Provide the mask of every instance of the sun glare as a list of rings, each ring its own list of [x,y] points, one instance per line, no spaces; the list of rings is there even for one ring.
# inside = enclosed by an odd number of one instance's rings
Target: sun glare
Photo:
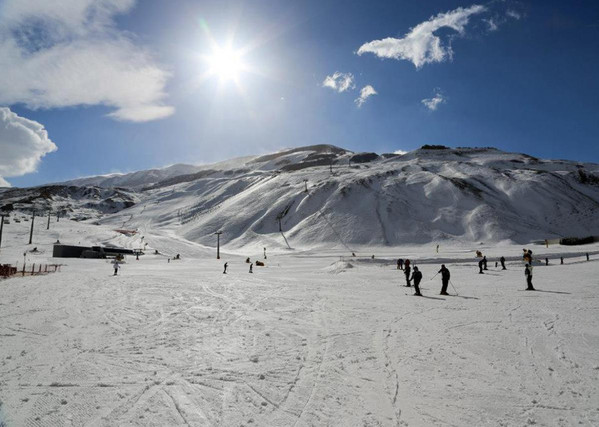
[[[222,80],[233,80],[237,81],[240,73],[244,70],[245,67],[242,61],[242,58],[240,53],[230,48],[223,48],[217,47],[207,59],[209,66],[209,74],[219,77]]]

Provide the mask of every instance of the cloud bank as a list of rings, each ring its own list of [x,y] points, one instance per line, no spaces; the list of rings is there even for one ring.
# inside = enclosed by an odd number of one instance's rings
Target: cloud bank
[[[327,76],[323,82],[321,86],[330,88],[340,93],[355,88],[354,77],[352,73],[346,73],[336,72],[332,76]]]
[[[118,120],[141,122],[163,118],[173,114],[174,108],[165,104],[165,86],[170,74],[155,62],[150,52],[137,44],[130,34],[117,29],[114,22],[114,15],[128,12],[135,5],[135,0],[5,0],[0,6],[0,103],[9,104],[21,103],[30,108],[55,108],[84,105],[102,105],[115,108],[108,116]]]
[[[0,157],[0,186],[9,186],[11,185],[2,178],[5,176],[11,177],[23,175],[27,173],[34,172],[39,164],[42,157],[49,153],[57,150],[57,146],[48,138],[48,134],[43,125],[35,121],[19,116],[6,107],[0,107],[0,152],[3,154]]]
[[[417,69],[426,64],[445,61],[452,58],[453,53],[450,42],[444,43],[439,35],[434,33],[441,28],[450,28],[462,36],[465,32],[465,28],[471,16],[486,11],[485,7],[481,5],[474,5],[467,8],[458,8],[452,11],[436,15],[412,28],[404,37],[399,39],[390,37],[380,40],[375,40],[364,44],[358,49],[357,54],[372,53],[381,58],[390,58],[400,60],[406,60],[412,62]]]
[[[354,100],[358,107],[359,108],[364,104],[369,97],[377,94],[376,90],[370,85],[367,85],[361,89],[359,97]]]

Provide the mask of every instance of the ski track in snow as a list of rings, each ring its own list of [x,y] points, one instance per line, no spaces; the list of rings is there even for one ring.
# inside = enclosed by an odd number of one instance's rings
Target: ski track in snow
[[[524,276],[519,262],[509,262],[506,272],[492,267],[485,275],[477,275],[476,261],[463,262],[464,252],[432,254],[429,247],[409,247],[412,259],[424,259],[422,290],[426,298],[412,297],[413,289],[404,287],[403,273],[388,264],[401,249],[377,248],[377,260],[345,258],[341,264],[355,268],[331,268],[335,253],[269,253],[266,267],[256,267],[250,275],[244,256],[224,254],[222,260],[213,260],[213,251],[165,234],[152,237],[149,223],[145,235],[172,251],[190,254],[169,263],[161,255],[144,255],[139,262],[129,257],[118,276],[112,277],[110,264],[102,260],[67,259],[61,273],[0,281],[0,412],[9,426],[115,425],[252,426],[364,425],[369,426],[444,426],[599,425],[599,303],[598,260],[584,261],[584,257],[568,258],[567,264],[534,267],[534,283],[540,292],[524,292]],[[459,296],[437,297],[440,279],[430,280],[438,269],[435,256],[448,264]],[[20,259],[24,234],[9,231],[3,243],[3,258]],[[59,227],[72,227],[91,234],[99,227],[65,223]],[[522,249],[513,245],[496,249],[513,256]],[[48,255],[54,236],[37,244]],[[222,263],[229,261],[229,273],[222,275]],[[28,255],[40,263],[46,255]],[[112,240],[126,242],[120,235]],[[555,251],[575,251],[558,247]]]

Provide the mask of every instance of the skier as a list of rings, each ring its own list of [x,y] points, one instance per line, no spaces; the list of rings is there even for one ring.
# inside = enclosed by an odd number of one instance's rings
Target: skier
[[[484,270],[488,270],[487,265],[487,260],[486,256],[483,256],[483,260],[482,258],[483,264],[483,268]]]
[[[397,261],[397,269],[402,270],[404,269],[404,260],[400,258]]]
[[[226,261],[224,264],[224,269],[223,274],[227,274],[227,270],[228,264]]]
[[[410,276],[411,270],[410,266],[407,263],[404,270],[404,272],[406,280],[406,287],[411,287],[411,280]]]
[[[404,268],[406,268],[410,266],[410,260],[408,259],[407,258],[404,262]]]
[[[415,265],[414,270],[414,272],[412,276],[412,280],[414,281],[415,294],[413,295],[418,296],[422,296],[420,292],[419,285],[422,279],[422,274],[419,270]]]
[[[501,256],[500,261],[502,268],[502,270],[506,270],[505,263],[505,257],[503,256]]]
[[[250,257],[246,258],[246,262],[245,260],[246,263],[250,263]]]
[[[113,275],[115,276],[118,275],[118,271],[120,267],[120,266],[119,262],[115,260],[113,263],[114,273]]]
[[[448,295],[447,290],[450,278],[450,271],[446,268],[444,263],[438,273],[441,273],[442,283],[442,288],[440,294],[441,295]]]
[[[525,274],[527,285],[527,286],[526,290],[530,290],[531,291],[535,290],[532,283],[533,271],[532,273],[533,268],[528,262],[525,266]]]
[[[249,269],[249,273],[253,273],[253,263],[251,263]]]
[[[483,265],[484,263],[482,258],[481,261],[480,259],[478,263],[479,269],[479,274],[484,274],[483,271]]]
[[[264,249],[264,259],[267,259],[266,251],[266,247],[262,248]]]

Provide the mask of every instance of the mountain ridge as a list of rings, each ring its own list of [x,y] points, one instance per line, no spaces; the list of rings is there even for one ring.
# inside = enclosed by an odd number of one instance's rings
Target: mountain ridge
[[[83,202],[80,194],[69,202],[74,216],[79,206],[86,203],[86,217],[116,227],[136,228],[145,234],[160,230],[203,245],[213,245],[215,231],[223,231],[222,242],[230,247],[263,246],[300,249],[321,246],[338,246],[342,247],[420,243],[451,239],[465,241],[510,241],[525,242],[538,239],[599,234],[599,164],[540,159],[521,153],[507,153],[492,147],[483,148],[428,146],[400,155],[395,154],[357,153],[330,145],[316,145],[285,150],[265,155],[243,157],[200,167],[192,173],[172,174],[161,180],[151,169],[146,180],[141,171],[125,179],[136,184],[131,188],[121,189],[119,194],[102,196],[112,202],[111,209],[101,208],[102,202],[96,196],[97,214],[93,215],[93,203]],[[117,189],[98,186],[94,193]],[[45,207],[53,209],[53,201],[46,198]],[[4,202],[6,192],[1,192],[0,197]]]

